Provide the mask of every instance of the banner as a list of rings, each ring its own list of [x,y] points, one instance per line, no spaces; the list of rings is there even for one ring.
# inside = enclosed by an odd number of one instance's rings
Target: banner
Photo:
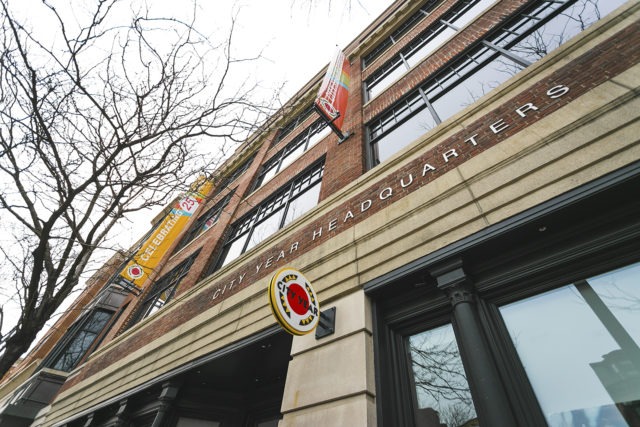
[[[341,50],[338,50],[328,68],[317,97],[315,101],[315,105],[320,114],[324,117],[335,132],[342,136],[342,130],[348,99],[350,80],[350,65],[347,58]]]
[[[118,283],[128,288],[140,289],[151,273],[155,269],[174,241],[179,238],[191,216],[195,213],[213,187],[213,183],[202,178],[192,186],[192,190],[179,200],[159,225],[143,243],[138,251],[121,272]]]

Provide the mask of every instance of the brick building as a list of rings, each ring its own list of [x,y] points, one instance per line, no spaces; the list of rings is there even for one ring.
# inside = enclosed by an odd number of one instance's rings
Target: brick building
[[[344,127],[353,134],[342,142],[311,108],[326,70],[320,70],[269,123],[267,129],[246,141],[214,176],[215,186],[140,294],[111,281],[39,364],[39,372],[54,372],[62,383],[23,425],[48,426],[403,426],[505,426],[640,425],[640,144],[640,100],[640,3],[633,1],[424,0],[395,2],[344,50],[351,65],[350,94]],[[289,265],[304,273],[317,291],[321,312],[334,314],[336,323],[293,338],[276,323],[266,291],[273,274]],[[15,423],[25,399],[4,382],[3,415],[11,407]]]

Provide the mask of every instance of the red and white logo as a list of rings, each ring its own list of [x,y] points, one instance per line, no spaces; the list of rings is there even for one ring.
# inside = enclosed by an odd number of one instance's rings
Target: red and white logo
[[[127,273],[131,279],[135,280],[144,276],[144,271],[142,267],[137,264],[133,264],[128,267],[127,272]]]
[[[271,309],[278,322],[286,331],[294,335],[304,335],[313,331],[316,327],[319,321],[320,311],[318,300],[316,295],[309,281],[298,271],[287,267],[280,270],[275,273],[270,282],[268,291]]]

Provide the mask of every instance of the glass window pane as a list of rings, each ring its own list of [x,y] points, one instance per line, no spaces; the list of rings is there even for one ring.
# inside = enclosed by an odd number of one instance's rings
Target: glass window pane
[[[255,246],[268,237],[275,233],[279,229],[284,209],[282,208],[265,220],[255,226],[252,232],[245,251],[247,251]]]
[[[441,327],[420,333],[409,338],[409,351],[411,360],[417,410],[415,416],[416,426],[433,427],[456,427],[470,425],[479,425],[474,422],[477,418],[452,326],[448,324]]]
[[[623,0],[582,0],[570,7],[521,41],[509,50],[533,63],[546,55],[621,5],[626,2]]]
[[[458,18],[450,22],[457,27],[461,29],[464,27],[478,16],[485,10],[494,3],[495,0],[481,0],[462,15]]]
[[[224,259],[220,265],[224,266],[235,259],[242,254],[244,245],[248,237],[248,233],[236,240],[230,245],[228,250],[225,255]]]
[[[89,349],[98,335],[106,325],[112,313],[103,311],[94,311],[83,325],[79,329],[56,361],[52,364],[51,368],[67,372],[72,370]]]
[[[320,141],[330,133],[331,133],[331,128],[327,125],[325,125],[322,129],[317,132],[312,134],[309,139],[308,145],[307,146],[307,150],[311,148],[313,146]]]
[[[378,162],[383,162],[400,150],[428,131],[436,126],[436,122],[427,110],[423,109],[398,127],[382,137],[374,144],[377,151],[377,158]]]
[[[455,31],[451,28],[443,25],[435,31],[439,32],[435,37],[414,52],[407,58],[407,62],[411,68],[413,67],[419,62],[442,45],[443,43],[455,34]]]
[[[391,70],[383,77],[370,86],[367,87],[369,96],[369,100],[377,96],[398,79],[407,72],[407,69],[403,62],[398,62],[397,66]]]
[[[295,199],[291,201],[287,209],[284,225],[288,224],[308,211],[317,205],[319,198],[321,183],[319,182]]]
[[[505,57],[500,56],[475,72],[471,75],[461,78],[461,81],[456,86],[449,90],[437,100],[433,101],[433,105],[439,117],[443,121],[470,105],[515,74],[523,68]],[[462,74],[466,70],[459,70]]]
[[[282,161],[279,171],[283,170],[287,167],[295,160],[301,156],[305,151],[305,144],[301,142],[301,144],[294,148],[293,150],[286,154]]]
[[[591,426],[640,426],[640,263],[635,265],[514,303],[500,308],[503,318],[550,427],[582,425]]]

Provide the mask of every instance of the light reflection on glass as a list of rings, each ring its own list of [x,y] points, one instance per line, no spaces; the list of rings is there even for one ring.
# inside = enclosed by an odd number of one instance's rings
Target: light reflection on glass
[[[475,409],[472,402],[469,388],[451,324],[443,326],[420,333],[409,338],[409,349],[412,365],[417,405],[415,420],[416,426],[431,427],[440,427],[444,424],[448,427],[456,427],[470,425],[477,425]]]
[[[579,426],[591,427],[610,426],[640,426],[640,304],[640,263],[626,268],[586,280],[502,307],[500,311],[550,427]]]

